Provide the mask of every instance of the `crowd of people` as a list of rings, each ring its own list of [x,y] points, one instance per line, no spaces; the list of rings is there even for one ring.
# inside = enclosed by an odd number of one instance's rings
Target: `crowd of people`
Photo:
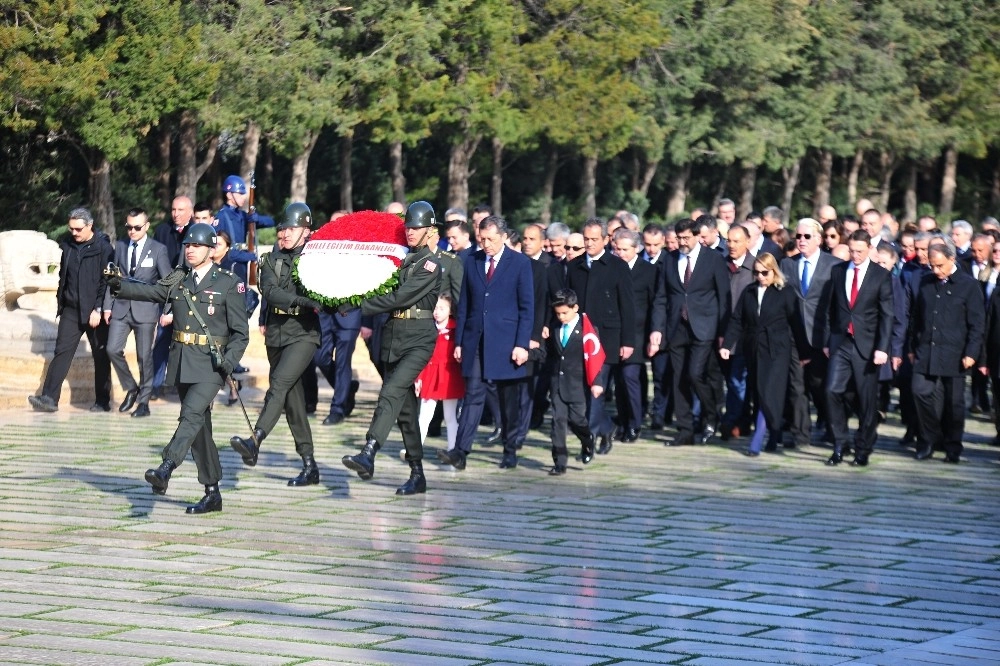
[[[313,300],[292,277],[296,260],[315,225],[305,203],[290,203],[278,221],[244,212],[246,184],[234,175],[225,181],[227,206],[216,214],[180,195],[173,202],[170,219],[149,235],[147,212],[133,208],[126,216],[126,237],[113,248],[84,208],[72,211],[61,266],[56,351],[39,395],[28,397],[36,411],[57,411],[62,382],[81,336],[87,333],[96,365],[94,411],[111,411],[110,368],[114,367],[125,394],[119,410],[142,418],[165,385],[175,386],[182,401],[180,423],[158,466],[145,474],[154,492],[164,494],[171,474],[191,449],[207,492],[188,512],[221,511],[220,465],[211,432],[211,407],[219,390],[227,392],[226,405],[239,403],[239,363],[249,335],[248,319],[256,308],[270,366],[269,389],[249,436],[234,435],[229,442],[248,466],[256,466],[263,441],[284,414],[304,466],[289,486],[316,485],[321,480],[308,416],[317,410],[317,368],[335,390],[324,426],[341,424],[354,409],[353,350],[362,338],[383,381],[363,448],[342,462],[364,480],[374,477],[376,455],[398,425],[411,475],[397,494],[425,493],[424,444],[445,426],[447,445],[436,452],[439,462],[463,471],[483,422],[494,425],[486,441],[502,444],[501,469],[515,468],[530,429],[550,424],[553,477],[569,471],[568,433],[577,438],[582,465],[622,444],[650,436],[671,447],[747,438],[746,456],[825,442],[833,448],[826,464],[868,466],[895,387],[904,438],[918,461],[942,452],[945,463],[961,461],[966,413],[993,414],[1000,443],[997,397],[1000,392],[1000,224],[988,217],[978,229],[958,219],[945,234],[930,216],[904,225],[862,200],[855,215],[839,215],[830,205],[786,228],[782,210],[772,206],[737,222],[735,202],[722,198],[714,215],[701,208],[671,225],[645,224],[626,210],[608,220],[588,218],[576,232],[564,223],[529,224],[517,232],[486,206],[447,210],[440,219],[427,201],[387,208],[403,218],[409,249],[394,292],[335,310]],[[245,243],[249,222],[278,228],[278,242],[260,261],[259,297],[248,285],[247,265],[258,258]],[[128,332],[134,333],[140,378],[135,380],[123,355]]]

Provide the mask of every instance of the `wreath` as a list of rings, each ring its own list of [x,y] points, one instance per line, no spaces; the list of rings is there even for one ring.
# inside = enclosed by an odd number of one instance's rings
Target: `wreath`
[[[330,307],[336,307],[342,304],[360,305],[363,300],[391,292],[398,284],[399,267],[408,252],[403,221],[398,215],[368,210],[352,213],[325,224],[313,233],[295,263],[293,278],[307,293],[308,297]]]

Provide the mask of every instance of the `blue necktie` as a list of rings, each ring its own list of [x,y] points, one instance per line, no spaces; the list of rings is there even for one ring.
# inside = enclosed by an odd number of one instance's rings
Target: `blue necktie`
[[[568,324],[564,324],[562,327],[561,336],[561,343],[564,348],[567,345],[571,332]]]
[[[809,284],[809,264],[808,260],[804,260],[803,265],[801,279],[801,292],[803,296],[807,295]]]

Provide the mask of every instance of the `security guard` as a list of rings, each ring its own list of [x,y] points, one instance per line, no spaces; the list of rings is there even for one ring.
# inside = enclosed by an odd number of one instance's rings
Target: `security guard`
[[[198,471],[199,480],[205,487],[205,495],[196,505],[186,507],[188,514],[222,511],[222,500],[218,485],[222,475],[218,451],[212,436],[211,406],[226,377],[239,362],[248,344],[248,326],[245,303],[245,286],[234,274],[212,263],[209,253],[216,244],[216,235],[212,226],[204,223],[191,224],[183,241],[186,262],[190,269],[177,269],[167,277],[152,285],[125,281],[117,267],[109,267],[108,285],[119,298],[172,304],[174,315],[173,333],[166,381],[177,386],[181,404],[179,424],[171,440],[162,453],[163,462],[158,468],[145,471],[145,478],[155,494],[165,495],[172,471],[182,463],[190,448]]]
[[[254,212],[248,213],[241,209],[247,200],[248,190],[245,182],[240,176],[230,175],[225,180],[223,184],[223,191],[225,198],[225,203],[216,215],[218,231],[227,231],[236,249],[246,249],[248,224],[252,222],[258,227],[270,227],[276,224],[271,217]]]
[[[436,221],[433,207],[425,201],[417,201],[408,207],[405,217],[405,233],[410,252],[403,261],[399,273],[399,285],[392,293],[367,299],[362,304],[362,314],[367,315],[388,312],[392,314],[383,333],[381,354],[385,365],[385,376],[363,449],[356,455],[343,457],[343,463],[365,481],[373,477],[375,455],[385,442],[394,423],[398,422],[411,472],[408,481],[396,491],[396,495],[409,495],[426,492],[426,484],[422,466],[423,450],[418,423],[419,404],[414,391],[414,382],[429,360],[435,347],[437,332],[432,316],[440,287],[442,271],[440,262],[427,246],[427,238]]]
[[[314,451],[301,378],[304,371],[309,365],[320,343],[320,325],[317,311],[324,306],[306,296],[305,290],[292,279],[296,259],[301,255],[312,221],[311,211],[305,203],[295,202],[288,205],[277,228],[277,250],[264,255],[260,263],[260,289],[267,307],[265,318],[265,344],[270,366],[269,387],[251,438],[232,437],[230,443],[249,467],[257,464],[260,442],[269,434],[284,411],[298,453],[303,461],[303,469],[298,476],[288,481],[289,487],[319,484],[319,472],[314,459]]]

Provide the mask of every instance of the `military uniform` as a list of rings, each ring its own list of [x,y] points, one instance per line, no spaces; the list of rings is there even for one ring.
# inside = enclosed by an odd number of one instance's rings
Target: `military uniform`
[[[171,461],[173,468],[181,465],[190,448],[198,471],[199,482],[206,486],[215,486],[222,477],[220,459],[212,436],[211,405],[225,381],[225,372],[214,368],[207,337],[184,296],[186,290],[215,341],[222,347],[225,364],[231,368],[238,364],[248,344],[249,329],[245,309],[245,287],[235,274],[213,264],[203,278],[196,283],[193,270],[174,286],[165,280],[152,285],[123,281],[115,294],[120,298],[171,304],[174,315],[173,336],[170,348],[166,382],[177,385],[181,403],[179,424],[172,438],[162,453],[163,461]]]
[[[432,253],[438,258],[442,271],[440,293],[448,293],[452,300],[452,315],[456,314],[461,293],[464,268],[462,263],[454,253],[435,248]]]

